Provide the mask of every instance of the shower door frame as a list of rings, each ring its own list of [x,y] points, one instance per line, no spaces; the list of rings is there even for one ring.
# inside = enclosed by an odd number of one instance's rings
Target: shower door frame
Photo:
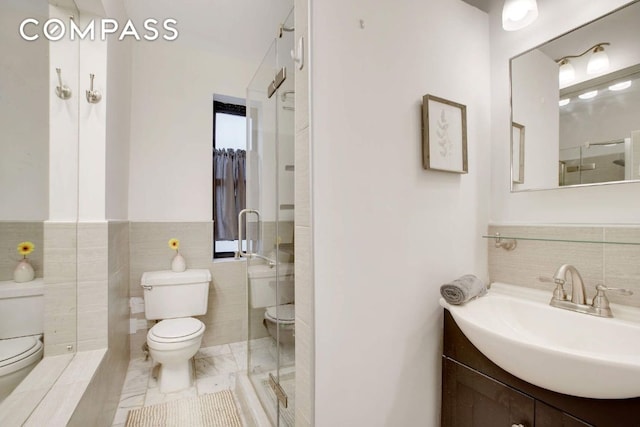
[[[292,94],[294,87],[294,63],[290,53],[294,45],[293,8],[282,25],[279,37],[273,41],[247,90],[247,209],[258,211],[260,215],[246,215],[245,232],[247,244],[247,362],[247,374],[259,400],[269,416],[271,422],[278,426],[292,426],[294,393],[290,388],[288,397],[280,384],[284,370],[291,385],[290,377],[295,375],[295,354],[293,346],[287,347],[281,341],[281,328],[276,326],[276,337],[273,343],[266,331],[266,320],[262,319],[264,309],[253,309],[250,303],[251,293],[249,270],[256,265],[271,266],[275,274],[275,294],[276,318],[280,318],[278,303],[282,297],[280,288],[285,280],[291,280],[294,265],[288,265],[289,274],[284,274],[284,263],[293,264],[294,195],[294,148],[295,120],[291,100],[284,93]],[[263,366],[264,361],[275,359],[275,365]],[[290,363],[283,367],[285,349]],[[282,250],[291,241],[289,251]],[[265,385],[270,385],[271,389],[265,390]],[[272,165],[274,170],[267,170]]]

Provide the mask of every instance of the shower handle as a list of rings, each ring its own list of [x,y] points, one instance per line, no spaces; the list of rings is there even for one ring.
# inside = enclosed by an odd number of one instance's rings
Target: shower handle
[[[242,234],[243,219],[248,214],[255,214],[257,218],[258,222],[258,237],[261,233],[261,219],[259,211],[251,209],[244,209],[239,212],[238,217],[238,249],[235,258],[239,259],[242,257],[252,258],[254,254],[251,252],[243,252],[242,250],[243,232]],[[247,249],[249,249],[249,243],[247,240]]]

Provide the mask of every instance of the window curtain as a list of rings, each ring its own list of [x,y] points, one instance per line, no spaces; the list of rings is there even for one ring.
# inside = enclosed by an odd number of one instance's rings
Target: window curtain
[[[220,241],[232,241],[238,239],[238,214],[246,205],[246,151],[231,149],[214,149],[213,159],[214,171],[214,180],[215,210],[214,214],[215,222],[214,230],[215,240]]]

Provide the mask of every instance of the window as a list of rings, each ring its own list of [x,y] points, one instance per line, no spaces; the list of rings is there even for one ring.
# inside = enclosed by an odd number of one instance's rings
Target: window
[[[246,180],[245,176],[246,142],[246,107],[237,103],[227,103],[214,100],[213,105],[213,186],[214,258],[233,257],[238,248],[238,229],[237,218],[239,211],[245,208],[245,190]]]

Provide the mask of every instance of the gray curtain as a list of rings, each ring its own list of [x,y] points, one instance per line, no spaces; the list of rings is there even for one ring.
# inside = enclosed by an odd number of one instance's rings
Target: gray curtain
[[[238,239],[238,225],[237,218],[238,214],[246,205],[246,154],[245,150],[223,149],[214,149],[213,159],[214,171],[215,219],[215,240],[220,241],[224,240],[231,241]]]

